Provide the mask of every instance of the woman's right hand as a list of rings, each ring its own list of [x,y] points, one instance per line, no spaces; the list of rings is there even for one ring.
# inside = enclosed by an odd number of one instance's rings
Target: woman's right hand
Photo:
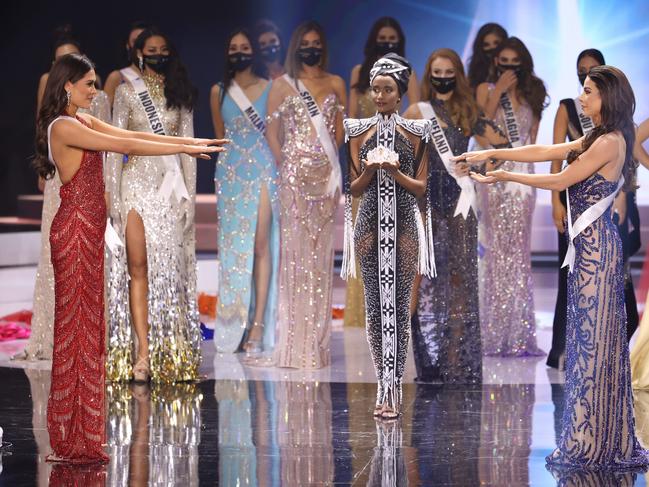
[[[372,173],[374,173],[379,169],[381,168],[381,162],[370,162],[366,160],[363,160],[362,162],[364,166],[364,170],[366,170]]]
[[[553,195],[552,202],[552,216],[555,226],[559,232],[563,234],[565,231],[565,226],[567,218],[567,212],[565,207],[560,200],[558,196],[554,197]]]
[[[501,94],[507,91],[517,83],[517,78],[516,73],[512,70],[507,70],[501,74],[498,80],[495,85],[495,90]]]
[[[223,147],[218,146],[196,145],[183,145],[183,149],[182,152],[188,155],[199,158],[203,159],[210,160],[211,158],[209,154],[219,152],[224,152],[226,149]]]

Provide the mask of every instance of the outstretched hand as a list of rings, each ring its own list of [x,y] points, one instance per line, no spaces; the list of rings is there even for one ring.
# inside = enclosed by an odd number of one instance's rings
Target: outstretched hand
[[[196,138],[192,138],[191,141],[191,145],[212,146],[217,145],[215,146],[220,146],[231,143],[231,139],[216,139]]]
[[[477,182],[485,184],[492,184],[501,181],[507,181],[508,172],[503,170],[496,170],[494,171],[489,171],[484,175],[474,172],[470,172],[470,177]]]
[[[462,154],[451,158],[452,161],[456,162],[460,162],[464,161],[470,164],[475,163],[481,163],[491,158],[491,150],[483,150],[481,151],[473,151],[465,152]]]
[[[225,148],[219,146],[197,145],[184,145],[183,153],[199,158],[203,159],[210,160],[211,158],[209,154],[217,152],[224,152]]]

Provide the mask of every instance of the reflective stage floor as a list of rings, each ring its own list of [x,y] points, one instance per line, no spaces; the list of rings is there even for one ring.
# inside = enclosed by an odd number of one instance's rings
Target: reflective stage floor
[[[0,486],[47,486],[50,479],[63,481],[55,485],[158,486],[298,486],[321,485],[394,486],[534,486],[577,485],[582,486],[647,485],[644,474],[575,476],[554,476],[545,469],[545,457],[555,447],[564,395],[562,374],[545,367],[545,358],[485,359],[482,386],[449,386],[414,383],[414,367],[410,355],[405,378],[403,416],[395,422],[376,421],[370,416],[376,389],[363,329],[343,329],[338,322],[332,336],[332,366],[314,373],[246,366],[240,355],[215,355],[212,343],[203,343],[202,382],[167,386],[107,386],[107,441],[111,462],[100,472],[53,467],[43,460],[49,449],[45,415],[50,376],[48,363],[15,364],[6,358],[24,346],[24,341],[0,343],[0,425],[4,430],[4,441],[13,445],[1,455]],[[554,302],[554,271],[535,271],[538,343],[545,350],[549,349],[551,312]],[[636,394],[636,416],[639,435],[644,444],[649,444],[649,393]],[[13,310],[0,283],[1,312]],[[341,289],[337,286],[335,301],[340,303]],[[22,302],[20,296],[13,296],[14,304]]]

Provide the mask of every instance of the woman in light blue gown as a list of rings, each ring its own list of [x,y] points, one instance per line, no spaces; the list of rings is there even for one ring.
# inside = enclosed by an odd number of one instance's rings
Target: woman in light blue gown
[[[568,189],[568,232],[570,239],[565,265],[569,265],[568,288],[565,407],[561,434],[556,450],[547,457],[548,467],[558,474],[561,486],[570,484],[582,474],[572,472],[587,470],[628,471],[649,466],[648,452],[642,448],[636,436],[626,328],[623,257],[620,236],[612,220],[610,208],[617,193],[633,171],[632,157],[635,135],[633,116],[636,101],[625,74],[610,65],[591,68],[580,99],[584,114],[594,120],[595,128],[576,141],[548,146],[534,145],[511,149],[490,150],[464,154],[457,159],[471,163],[488,159],[532,162],[561,159],[567,159],[569,166],[559,173],[551,174],[516,173],[500,170],[488,172],[486,176],[473,175],[474,179],[482,182],[509,181],[557,191]]]
[[[264,137],[266,106],[270,83],[258,75],[253,39],[243,30],[237,30],[229,38],[226,45],[226,68],[223,82],[213,86],[211,93],[211,110],[216,133],[231,140],[227,153],[218,159],[215,175],[218,221],[218,246],[220,270],[219,287],[214,343],[218,352],[235,352],[241,348],[250,354],[273,349],[275,333],[279,234],[276,185],[277,169]]]

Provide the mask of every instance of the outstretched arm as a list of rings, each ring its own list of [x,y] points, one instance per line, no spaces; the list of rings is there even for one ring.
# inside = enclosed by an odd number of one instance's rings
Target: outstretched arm
[[[472,172],[471,176],[475,181],[486,183],[493,183],[499,181],[509,181],[549,190],[562,191],[575,184],[588,178],[609,163],[616,160],[619,156],[620,145],[616,135],[608,134],[599,138],[581,155],[561,172],[552,174],[535,174],[517,173],[500,170],[487,172],[486,177]]]
[[[455,161],[466,161],[470,163],[478,163],[489,159],[506,160],[535,163],[536,162],[545,162],[549,160],[564,159],[569,151],[574,150],[579,150],[582,146],[583,137],[575,141],[551,145],[529,145],[515,148],[493,149],[467,152],[454,158]]]

